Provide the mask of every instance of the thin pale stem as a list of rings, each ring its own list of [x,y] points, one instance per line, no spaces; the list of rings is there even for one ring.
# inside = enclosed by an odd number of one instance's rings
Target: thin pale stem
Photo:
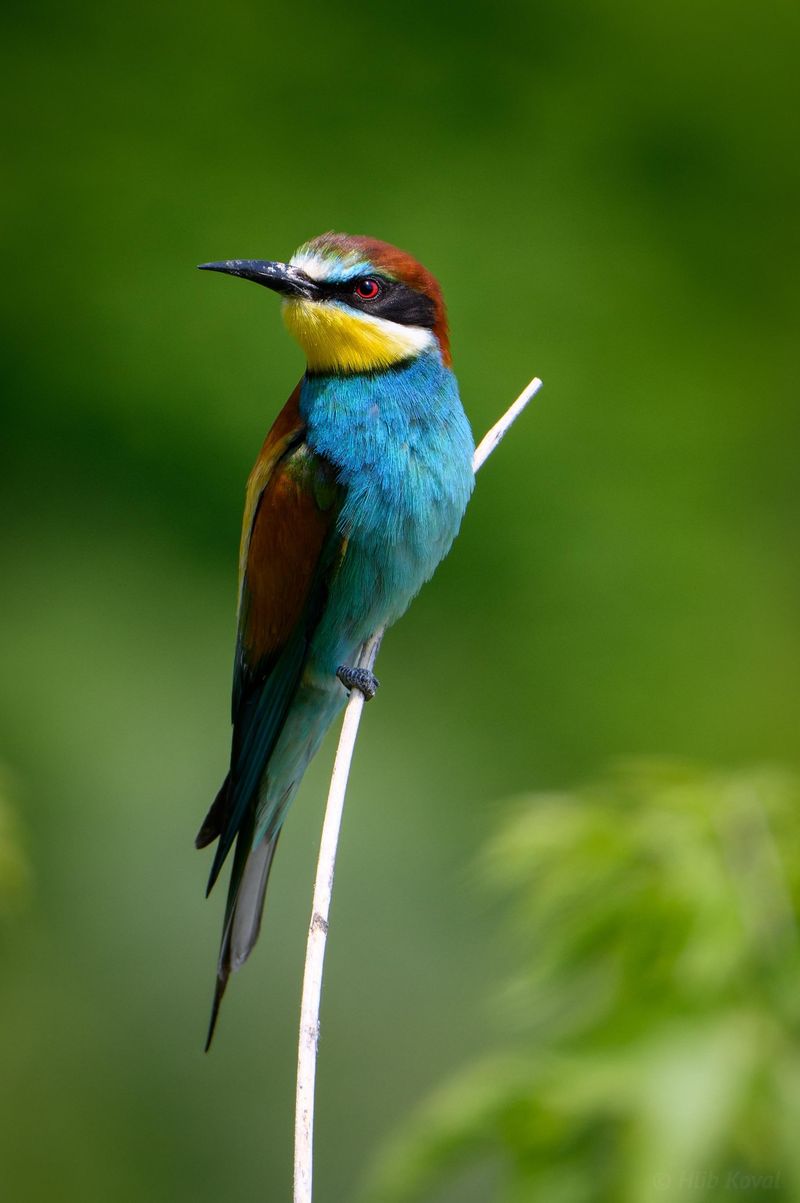
[[[315,1084],[322,978],[337,848],[349,772],[365,698],[359,689],[353,689],[346,708],[327,799],[320,846],[307,944],[301,1005],[296,1094],[294,1183],[294,1203],[312,1203],[312,1163]],[[380,632],[365,644],[359,657],[359,666],[372,669],[382,636]]]
[[[542,381],[536,376],[526,387],[520,395],[504,414],[487,433],[476,448],[473,458],[473,470],[476,474],[489,456],[497,447],[513,423],[520,415],[533,397],[542,386]]]
[[[313,1130],[315,1086],[321,989],[337,848],[351,763],[365,699],[359,690],[353,689],[346,708],[327,799],[317,867],[304,970],[298,1052],[295,1124],[294,1203],[312,1203]],[[503,416],[486,434],[474,452],[473,471],[477,472],[542,385],[542,381],[535,377]],[[384,632],[380,630],[363,645],[358,661],[359,666],[372,670]]]

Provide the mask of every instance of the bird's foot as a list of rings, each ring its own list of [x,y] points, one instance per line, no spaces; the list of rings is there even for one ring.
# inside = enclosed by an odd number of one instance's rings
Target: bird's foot
[[[370,670],[356,667],[350,667],[342,665],[337,668],[336,675],[340,681],[349,692],[357,688],[363,695],[366,701],[371,700],[376,694],[379,684],[378,680]]]

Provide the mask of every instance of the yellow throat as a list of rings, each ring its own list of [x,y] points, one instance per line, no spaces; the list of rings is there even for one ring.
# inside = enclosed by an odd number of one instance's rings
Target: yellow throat
[[[383,369],[416,355],[433,345],[435,337],[430,330],[417,326],[407,326],[367,314],[352,312],[334,303],[292,298],[283,303],[284,324],[304,349],[309,369],[322,372],[359,372]]]

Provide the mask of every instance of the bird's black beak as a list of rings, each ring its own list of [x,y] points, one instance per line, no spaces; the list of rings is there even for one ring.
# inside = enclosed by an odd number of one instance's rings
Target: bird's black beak
[[[200,270],[213,271],[240,277],[260,284],[284,296],[313,299],[319,296],[320,291],[317,283],[298,269],[286,263],[257,260],[229,260],[198,265]]]

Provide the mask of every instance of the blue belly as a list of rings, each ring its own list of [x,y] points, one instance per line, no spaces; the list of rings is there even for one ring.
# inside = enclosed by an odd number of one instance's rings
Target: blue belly
[[[346,492],[338,526],[347,543],[342,565],[332,583],[328,603],[313,642],[310,669],[323,674],[333,673],[339,664],[351,661],[360,644],[375,630],[396,620],[448,551],[460,525],[473,485],[473,437],[460,401],[455,378],[436,351],[387,372],[358,374],[344,377],[307,376],[302,384],[300,406],[308,427],[306,440],[311,450],[331,461]]]

